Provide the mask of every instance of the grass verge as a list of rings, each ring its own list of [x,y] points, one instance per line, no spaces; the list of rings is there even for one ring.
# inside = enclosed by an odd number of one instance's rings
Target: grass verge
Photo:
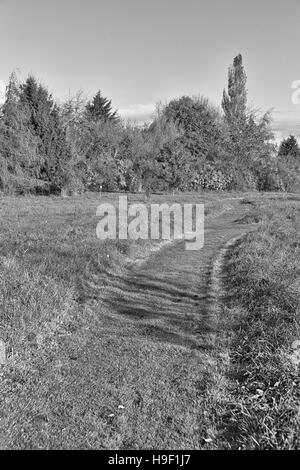
[[[234,333],[231,338],[231,365],[228,371],[227,393],[228,397],[219,408],[220,437],[225,447],[255,449],[300,449],[300,399],[299,378],[300,356],[300,320],[299,311],[300,289],[300,206],[292,202],[288,205],[282,201],[277,201],[272,204],[261,202],[255,206],[249,220],[261,221],[258,230],[249,234],[229,252],[226,265],[225,282],[228,295],[225,304],[223,315]]]

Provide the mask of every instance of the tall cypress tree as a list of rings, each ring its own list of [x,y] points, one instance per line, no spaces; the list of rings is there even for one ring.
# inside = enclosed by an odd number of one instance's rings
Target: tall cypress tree
[[[259,176],[260,167],[268,164],[274,150],[271,140],[272,136],[270,129],[270,114],[266,113],[260,117],[255,113],[247,109],[247,95],[246,82],[247,80],[242,61],[242,57],[239,53],[234,59],[233,64],[229,69],[228,74],[228,92],[224,90],[222,104],[225,122],[224,146],[228,160],[232,166],[230,168],[231,174],[235,180],[237,188],[255,188],[257,184],[257,179]]]
[[[247,79],[242,62],[242,58],[241,53],[234,58],[233,65],[229,68],[228,75],[228,93],[224,89],[223,94],[222,107],[225,114],[226,119],[229,121],[236,119],[240,120],[246,117],[247,96],[246,83]]]

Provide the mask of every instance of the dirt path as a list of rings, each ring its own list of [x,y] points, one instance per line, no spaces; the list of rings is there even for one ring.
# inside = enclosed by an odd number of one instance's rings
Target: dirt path
[[[187,346],[191,348],[201,348],[204,337],[210,329],[208,314],[214,295],[210,287],[213,262],[223,246],[233,239],[239,238],[243,234],[254,227],[236,222],[246,212],[239,203],[235,203],[232,210],[227,210],[214,220],[206,221],[205,228],[205,240],[204,247],[198,251],[186,251],[182,242],[167,245],[140,265],[138,263],[129,267],[127,276],[112,276],[106,286],[105,301],[117,315],[133,321],[145,334],[158,340]]]

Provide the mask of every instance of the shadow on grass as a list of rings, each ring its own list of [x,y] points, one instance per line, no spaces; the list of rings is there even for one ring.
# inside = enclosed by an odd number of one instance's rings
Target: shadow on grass
[[[89,269],[80,281],[80,301],[84,303],[91,301],[103,301],[116,320],[134,323],[136,333],[140,336],[152,341],[178,345],[191,349],[207,349],[211,346],[205,345],[204,336],[212,332],[212,328],[209,324],[206,307],[207,297],[207,286],[190,285],[183,265],[179,265],[178,271],[161,272],[163,262],[158,267],[155,262],[146,263],[141,266],[136,265],[125,268],[120,272],[103,271],[96,261],[90,260]],[[155,257],[162,257],[158,253]],[[165,254],[169,257],[170,253]]]

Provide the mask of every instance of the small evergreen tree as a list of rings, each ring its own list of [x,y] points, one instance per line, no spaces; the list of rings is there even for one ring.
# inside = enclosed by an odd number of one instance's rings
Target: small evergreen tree
[[[278,155],[280,157],[284,157],[289,155],[293,157],[300,157],[300,148],[298,144],[297,140],[294,135],[290,135],[287,139],[284,139],[281,143],[279,148]]]
[[[102,97],[100,90],[99,90],[94,97],[93,100],[86,105],[86,115],[88,120],[96,122],[98,121],[109,122],[107,121],[114,122],[118,122],[117,110],[113,111],[111,101],[106,97]]]

